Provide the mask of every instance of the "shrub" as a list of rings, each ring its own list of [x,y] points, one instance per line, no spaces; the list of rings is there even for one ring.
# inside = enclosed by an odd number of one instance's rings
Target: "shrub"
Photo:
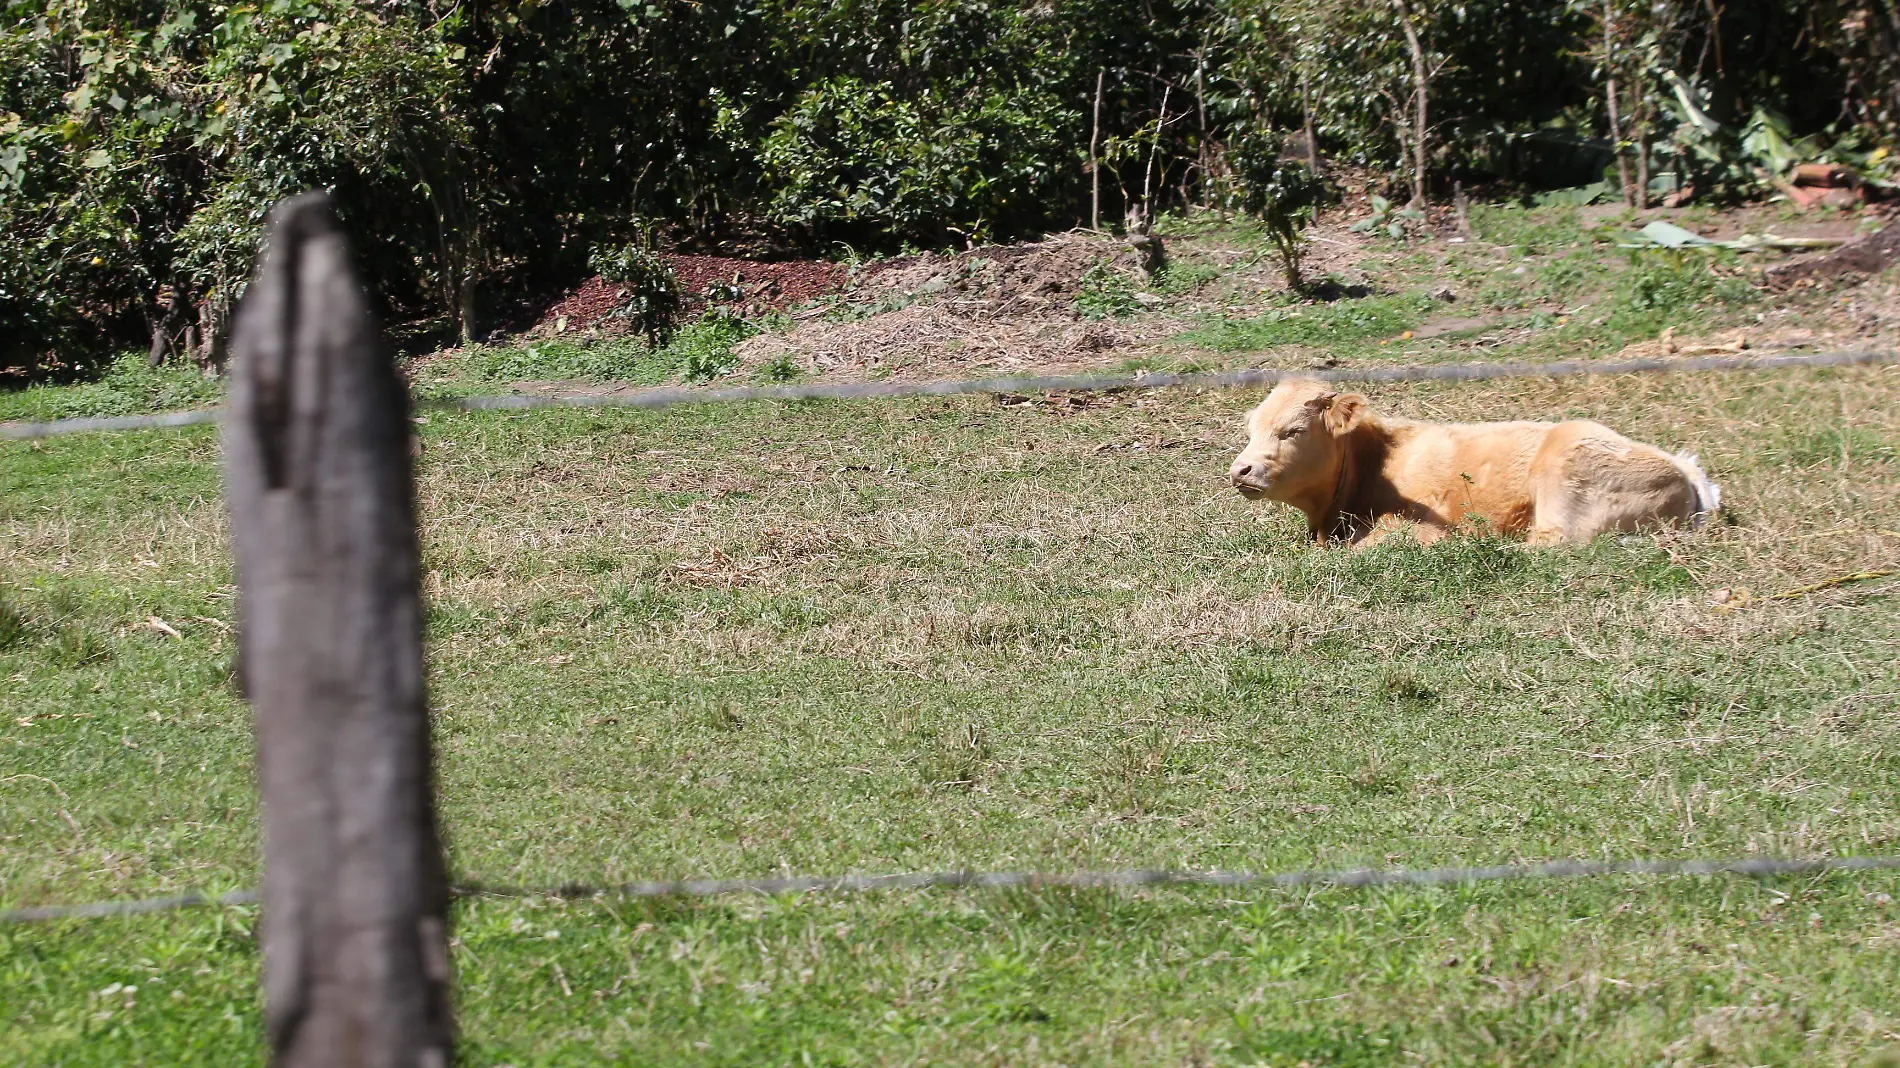
[[[890,245],[908,238],[935,245],[952,233],[974,243],[1018,221],[1041,216],[1047,191],[1072,169],[1071,154],[1058,133],[1073,115],[1054,98],[1039,90],[960,94],[951,90],[904,94],[889,83],[842,78],[825,81],[801,94],[763,142],[760,159],[776,191],[770,207],[770,218],[815,240],[846,240],[859,245]]]
[[[1282,158],[1283,143],[1275,134],[1252,127],[1239,136],[1226,152],[1231,173],[1227,198],[1229,206],[1260,219],[1279,256],[1289,288],[1302,293],[1307,288],[1301,272],[1301,233],[1311,222],[1328,195],[1325,186],[1304,164]]]
[[[687,381],[701,381],[723,376],[736,368],[739,360],[735,350],[737,345],[758,332],[757,327],[743,319],[717,311],[709,311],[693,322],[681,328],[663,353],[671,365],[677,367],[681,378]]]
[[[629,293],[627,304],[613,314],[631,320],[637,330],[656,346],[664,343],[671,335],[681,302],[677,278],[659,253],[641,244],[597,247],[590,259],[590,267],[604,279],[624,287]]]

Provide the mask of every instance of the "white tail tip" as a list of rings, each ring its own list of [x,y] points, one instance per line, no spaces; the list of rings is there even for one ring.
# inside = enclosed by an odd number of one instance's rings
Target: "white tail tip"
[[[1721,493],[1719,485],[1713,482],[1699,465],[1697,454],[1685,451],[1677,453],[1673,458],[1693,486],[1696,499],[1695,511],[1690,520],[1690,529],[1702,529],[1720,511]]]

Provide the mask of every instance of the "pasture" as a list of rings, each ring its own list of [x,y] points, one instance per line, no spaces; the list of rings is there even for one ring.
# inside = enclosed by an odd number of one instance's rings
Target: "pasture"
[[[1878,368],[1376,388],[1380,408],[1434,417],[1589,416],[1670,448],[1693,446],[1723,485],[1734,521],[1707,533],[1535,552],[1477,537],[1355,554],[1306,546],[1293,513],[1250,506],[1218,485],[1253,393],[1164,393],[423,417],[420,471],[442,813],[457,877],[503,884],[945,868],[1420,866],[1523,858],[1893,852],[1900,696],[1893,578],[1767,598],[1900,557],[1900,373]],[[1796,879],[1640,878],[1379,891],[924,892],[660,902],[461,901],[456,910],[457,990],[470,1064],[1313,1063],[1863,1063],[1894,1049],[1900,1024],[1900,876],[1861,873]],[[8,677],[0,867],[7,903],[102,899],[254,884],[257,846],[247,715],[230,687],[232,604],[213,433],[200,429],[10,444],[0,455],[6,583],[0,670]],[[254,909],[0,928],[0,1058],[22,1064],[236,1063],[261,1058]],[[1754,591],[1743,608],[1716,603],[1719,589]]]
[[[416,426],[440,808],[457,881],[535,887],[661,879],[972,869],[1418,867],[1558,858],[1798,856],[1900,852],[1900,621],[1893,570],[1900,559],[1900,368],[1871,367],[1375,387],[1377,409],[1437,419],[1592,417],[1647,443],[1695,450],[1723,490],[1727,516],[1711,530],[1536,551],[1480,536],[1351,552],[1311,547],[1295,512],[1244,502],[1220,482],[1257,391],[1173,391],[499,414],[426,411]],[[930,891],[658,901],[463,898],[454,908],[457,1007],[466,1064],[1866,1064],[1900,1053],[1900,875],[1886,872],[1775,878],[1617,878],[1377,890]],[[0,907],[253,887],[258,879],[250,720],[232,685],[234,606],[215,432],[203,428],[0,443]],[[1117,330],[1176,341],[1096,358],[1121,367],[1609,356],[1672,325],[1718,338],[1739,327],[1786,345],[1887,344],[1885,282],[1759,302],[1733,267],[1659,256],[1621,266],[1563,213],[1486,209],[1475,216],[1488,241],[1428,252],[1335,230],[1320,242],[1392,290],[1324,305],[1289,302],[1241,237],[1183,234],[1172,277],[1085,294]],[[253,907],[0,927],[0,1064],[259,1064],[264,1056]],[[491,391],[516,378],[677,376],[645,349],[549,342],[444,354],[413,369],[428,392]],[[38,418],[204,403],[212,386],[125,360],[99,383],[0,394],[0,416]],[[866,375],[940,367],[993,323],[973,324]],[[1434,326],[1430,285],[1448,279],[1465,296]],[[839,305],[838,329],[912,314]],[[731,348],[700,362],[748,373]]]

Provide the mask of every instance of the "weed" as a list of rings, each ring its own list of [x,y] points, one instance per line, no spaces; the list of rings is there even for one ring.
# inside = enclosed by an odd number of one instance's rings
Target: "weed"
[[[979,784],[992,753],[986,733],[979,723],[965,722],[959,725],[929,736],[914,760],[914,767],[925,786],[933,788],[954,787],[967,789]]]
[[[1427,706],[1435,702],[1438,696],[1437,692],[1420,680],[1413,668],[1402,666],[1388,666],[1382,673],[1379,683],[1380,689],[1395,702],[1404,705],[1418,707]]]
[[[1710,704],[1711,696],[1702,683],[1692,674],[1665,670],[1644,677],[1622,680],[1600,680],[1597,684],[1599,713],[1620,720],[1650,721],[1660,718],[1691,718],[1697,710]]]
[[[803,371],[792,354],[788,352],[781,352],[759,365],[754,376],[760,381],[770,383],[782,383],[795,381],[803,376]]]
[[[1151,281],[1149,290],[1165,296],[1180,296],[1188,294],[1220,278],[1221,270],[1212,264],[1191,264],[1169,263]]]
[[[745,728],[745,720],[730,703],[718,702],[707,706],[705,710],[705,721],[708,727],[718,732],[725,733],[737,732]]]
[[[1513,246],[1523,256],[1539,256],[1561,249],[1575,248],[1586,244],[1580,214],[1574,206],[1568,206],[1528,210],[1506,205],[1474,205],[1470,211],[1470,219],[1474,230],[1486,240],[1495,244]]]
[[[1409,229],[1422,225],[1425,217],[1421,210],[1411,207],[1398,207],[1386,198],[1375,194],[1370,199],[1371,212],[1368,216],[1349,227],[1352,232],[1381,232],[1395,240],[1404,240]]]
[[[99,663],[111,655],[110,647],[104,638],[89,626],[73,621],[65,621],[55,626],[48,653],[49,662],[66,669],[76,669]]]
[[[1182,341],[1224,352],[1255,351],[1282,345],[1344,343],[1393,336],[1415,324],[1433,305],[1430,296],[1402,295],[1297,305],[1242,320],[1222,319],[1179,336]]]
[[[484,381],[554,380],[615,381],[654,385],[677,379],[696,381],[719,377],[737,367],[736,345],[760,331],[757,324],[717,311],[710,311],[676,329],[664,346],[655,347],[633,338],[586,343],[556,339],[532,342],[521,346],[472,346],[457,355],[451,367],[456,373]]]
[[[1401,771],[1387,760],[1383,754],[1376,750],[1371,753],[1350,776],[1352,787],[1369,794],[1390,796],[1401,792],[1406,780]]]
[[[1539,294],[1543,299],[1560,301],[1573,297],[1582,290],[1586,282],[1606,272],[1597,263],[1593,254],[1586,251],[1570,254],[1553,260],[1539,267],[1536,272]]]
[[[734,350],[737,345],[758,332],[759,328],[743,319],[717,311],[709,311],[699,319],[681,328],[662,352],[665,358],[679,369],[680,376],[687,381],[701,381],[726,375],[737,366],[738,358]]]
[[[1615,289],[1613,310],[1608,319],[1609,329],[1630,335],[1645,335],[1702,315],[1715,308],[1749,302],[1754,293],[1738,276],[1717,269],[1728,264],[1727,257],[1719,258],[1703,251],[1665,250],[1631,252],[1627,267],[1618,277]]]
[[[459,356],[460,372],[481,381],[498,382],[526,380],[659,381],[664,372],[664,364],[644,342],[628,338],[590,344],[560,340],[539,341],[517,346],[471,346]]]
[[[1133,279],[1106,258],[1098,261],[1084,273],[1074,304],[1077,312],[1085,318],[1097,320],[1128,317],[1140,310],[1141,305],[1137,298],[1137,287]]]

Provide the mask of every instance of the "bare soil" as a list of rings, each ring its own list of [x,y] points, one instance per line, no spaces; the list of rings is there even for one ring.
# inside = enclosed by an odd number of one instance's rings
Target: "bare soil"
[[[1219,272],[1218,280],[1186,292],[1137,293],[1144,315],[1090,319],[1076,306],[1091,270],[1104,265],[1136,287],[1137,260],[1127,245],[1107,235],[1072,230],[1031,242],[952,253],[923,253],[855,266],[818,261],[761,262],[701,255],[669,255],[691,307],[716,303],[750,316],[772,311],[791,315],[791,326],[749,339],[738,347],[741,375],[772,362],[830,378],[938,377],[1088,369],[1120,365],[1173,350],[1166,340],[1211,317],[1244,318],[1283,304],[1286,287],[1276,260],[1258,244],[1213,233],[1167,237],[1171,264]],[[1308,233],[1304,271],[1356,296],[1416,288],[1448,294],[1444,312],[1392,341],[1395,355],[1415,344],[1480,358],[1532,338],[1526,314],[1485,305],[1477,278],[1528,274],[1539,262],[1464,226],[1448,206],[1429,212],[1426,240],[1399,243],[1349,230],[1368,210],[1361,197],[1330,211]],[[1900,289],[1874,276],[1836,282],[1820,315],[1812,293],[1779,294],[1763,304],[1752,326],[1700,333],[1693,327],[1624,350],[1628,355],[1691,354],[1723,350],[1867,347],[1900,342]],[[1579,212],[1585,228],[1665,219],[1717,240],[1758,232],[1790,237],[1853,237],[1885,222],[1879,211],[1796,213],[1780,204],[1726,208],[1653,209],[1625,222],[1621,205],[1593,205]],[[540,317],[532,335],[603,336],[625,330],[610,314],[625,301],[625,292],[597,278],[584,283]],[[1604,298],[1584,296],[1544,309],[1555,316],[1576,314]],[[1745,271],[1800,262],[1801,257],[1762,255],[1747,258]],[[1294,351],[1259,359],[1301,359]]]

